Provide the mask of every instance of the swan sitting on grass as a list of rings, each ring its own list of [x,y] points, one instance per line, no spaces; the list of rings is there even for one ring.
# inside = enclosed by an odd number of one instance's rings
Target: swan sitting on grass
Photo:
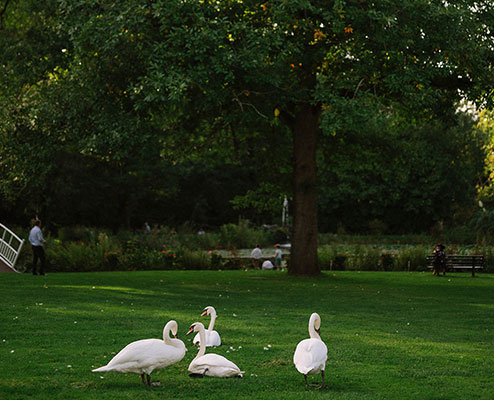
[[[320,337],[320,327],[321,321],[320,317],[317,313],[313,313],[310,317],[308,327],[310,338],[300,341],[297,346],[294,355],[293,360],[297,370],[304,375],[306,385],[308,385],[307,376],[309,374],[316,374],[321,373],[322,379],[322,384],[320,388],[326,387],[324,380],[325,365],[327,360],[327,347]]]
[[[205,331],[206,347],[215,347],[221,345],[221,340],[220,336],[217,331],[213,330],[216,318],[216,312],[215,307],[209,306],[202,311],[201,317],[207,315],[211,316],[210,322],[207,330]],[[199,333],[193,338],[193,343],[195,346],[199,345],[201,339]]]
[[[217,377],[242,377],[244,372],[240,370],[238,366],[221,355],[215,354],[205,354],[206,347],[205,340],[205,329],[203,324],[199,322],[195,322],[190,328],[187,335],[193,332],[198,332],[200,337],[200,347],[198,353],[189,365],[188,370],[190,372],[189,376],[194,377],[202,377],[206,376]]]
[[[165,326],[163,332],[163,339],[146,339],[133,342],[129,344],[125,347],[105,366],[92,370],[94,372],[102,372],[113,371],[123,373],[133,373],[140,374],[143,384],[151,385],[150,374],[155,370],[159,370],[167,366],[177,363],[184,357],[186,350],[184,343],[176,337],[178,326],[177,321],[171,320]],[[170,338],[170,332],[173,334],[174,338]],[[158,385],[161,383],[157,382],[152,385]]]

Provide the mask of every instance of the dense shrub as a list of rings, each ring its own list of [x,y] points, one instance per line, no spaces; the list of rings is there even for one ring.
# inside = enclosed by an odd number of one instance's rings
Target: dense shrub
[[[481,247],[474,252],[474,254],[482,254],[485,256],[484,267],[484,272],[494,272],[494,247],[490,246],[483,246],[485,247]]]
[[[253,247],[257,244],[264,245],[269,238],[274,237],[267,232],[251,228],[249,221],[241,220],[237,225],[233,224],[229,224],[223,225],[220,229],[220,242],[224,248],[231,249],[248,248]]]
[[[182,269],[193,270],[246,268],[250,265],[249,251],[240,252],[236,249],[251,249],[257,242],[263,247],[271,247],[276,239],[275,229],[268,231],[254,228],[246,221],[242,221],[237,225],[229,224],[222,227],[219,232],[206,232],[199,234],[186,227],[177,232],[167,227],[154,227],[150,233],[124,231],[114,235],[104,231],[81,227],[60,229],[58,239],[47,234],[46,252],[49,272],[133,270],[153,270]],[[431,237],[417,236],[393,237],[382,237],[381,243],[376,236],[363,237],[359,236],[322,235],[318,252],[320,270],[374,270],[419,271],[426,270],[426,256],[431,254],[435,242]],[[482,245],[461,245],[446,241],[448,254],[482,254],[486,255],[485,272],[494,272],[494,247],[484,238]],[[30,244],[26,242],[20,255],[17,266],[19,270],[29,269],[32,259]],[[220,252],[212,249],[227,249]],[[403,244],[409,240],[414,243]]]
[[[47,241],[46,250],[46,254],[49,265],[49,272],[65,272],[86,271],[109,270],[109,265],[105,263],[105,252],[113,250],[97,243],[71,242],[63,243],[56,239]]]
[[[396,253],[394,257],[395,259],[395,270],[408,271],[419,271],[426,270],[426,259],[427,255],[430,255],[432,251],[430,247],[422,245],[414,246],[407,246],[402,247],[399,252]]]
[[[320,267],[323,270],[336,270],[340,269],[351,270],[409,270],[409,271],[426,269],[426,256],[431,253],[431,247],[425,246],[386,246],[351,244],[334,244],[321,246],[318,251]]]

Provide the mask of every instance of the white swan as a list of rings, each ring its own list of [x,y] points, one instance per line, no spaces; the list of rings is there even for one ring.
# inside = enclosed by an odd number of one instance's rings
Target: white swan
[[[211,315],[211,319],[208,328],[205,332],[206,343],[206,347],[215,347],[221,345],[221,340],[220,336],[217,331],[213,330],[216,318],[216,311],[214,307],[208,306],[202,311],[201,317],[207,315]],[[200,337],[199,333],[193,338],[193,343],[196,347],[200,342]]]
[[[133,342],[129,344],[125,347],[105,366],[92,370],[94,372],[100,372],[113,371],[123,373],[132,373],[141,374],[142,382],[146,385],[145,376],[147,379],[147,384],[151,386],[150,375],[154,370],[158,370],[178,362],[184,357],[186,350],[184,343],[176,337],[178,326],[177,321],[171,320],[165,326],[163,332],[163,340],[159,339],[146,339]],[[170,338],[170,330],[175,338]]]
[[[195,322],[190,328],[187,334],[194,332],[198,332],[200,339],[200,347],[198,353],[194,359],[193,359],[188,368],[191,377],[201,377],[205,376],[218,377],[241,377],[244,372],[239,369],[237,365],[220,355],[214,354],[205,354],[206,347],[205,342],[205,329],[203,324],[199,322]]]
[[[307,376],[309,374],[318,374],[320,371],[322,378],[322,383],[321,388],[325,388],[324,377],[325,366],[327,359],[327,347],[320,337],[320,327],[321,321],[320,317],[317,313],[313,313],[310,317],[308,327],[310,338],[300,341],[297,346],[294,354],[293,361],[298,371],[304,375],[306,385],[308,385]]]

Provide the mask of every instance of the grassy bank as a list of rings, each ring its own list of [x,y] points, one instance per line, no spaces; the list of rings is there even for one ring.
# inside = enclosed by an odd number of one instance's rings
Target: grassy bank
[[[226,271],[138,271],[130,272],[79,273],[50,274],[44,277],[10,274],[0,275],[1,300],[0,311],[0,399],[18,400],[23,399],[253,399],[492,399],[494,311],[494,275],[481,275],[473,279],[467,274],[456,274],[435,279],[429,273],[328,271],[319,279],[297,279],[280,272]],[[130,342],[142,338],[160,337],[164,325],[171,318],[179,323],[179,336],[190,350],[181,362],[164,370],[152,379],[161,381],[161,386],[150,388],[142,386],[137,375],[91,373],[92,368],[106,364],[113,355]],[[187,376],[187,366],[196,353],[185,333],[207,304],[215,306],[218,313],[216,328],[222,337],[223,345],[213,351],[228,357],[246,372],[244,379],[192,379]],[[304,386],[302,377],[291,362],[296,343],[307,336],[307,322],[311,312],[318,312],[322,319],[322,337],[328,346],[329,356],[326,370],[328,389],[319,391]]]

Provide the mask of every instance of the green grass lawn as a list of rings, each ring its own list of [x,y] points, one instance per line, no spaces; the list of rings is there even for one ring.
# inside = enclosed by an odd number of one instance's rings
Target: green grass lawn
[[[77,273],[51,274],[44,277],[28,275],[0,274],[0,400],[42,399],[267,399],[494,399],[494,275],[481,275],[473,279],[466,273],[437,278],[428,273],[342,272],[326,273],[318,279],[293,278],[281,272],[207,271],[156,271],[150,272]],[[164,324],[173,318],[179,323],[179,336],[189,349],[182,362],[151,375],[162,384],[157,387],[143,387],[137,374],[92,373],[91,369],[104,365],[129,342],[140,339],[161,337]],[[206,305],[214,305],[218,314],[215,329],[220,333],[224,345],[211,351],[224,355],[246,372],[243,379],[188,378],[187,368],[197,351],[191,346],[192,335],[185,336],[190,323],[200,320],[207,326],[208,318],[199,316]],[[305,387],[303,377],[295,369],[291,359],[297,343],[308,336],[307,324],[311,312],[318,312],[322,318],[321,335],[328,348],[325,391]],[[312,376],[312,383],[321,378]]]

